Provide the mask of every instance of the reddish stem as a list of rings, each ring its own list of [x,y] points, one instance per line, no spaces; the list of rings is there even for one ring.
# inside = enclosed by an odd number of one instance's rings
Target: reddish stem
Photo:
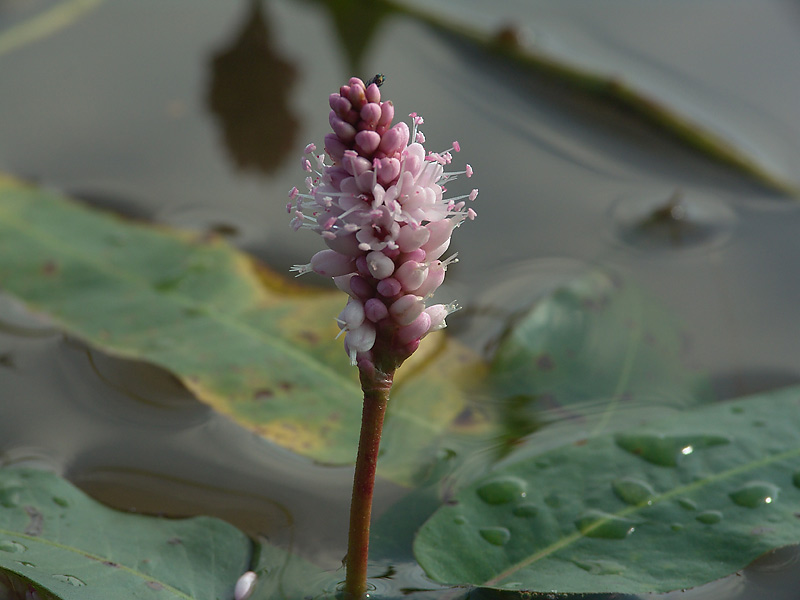
[[[370,522],[376,470],[382,429],[394,372],[383,373],[370,366],[366,368],[360,365],[360,375],[364,398],[362,421],[351,503],[348,548],[346,562],[346,576],[345,591],[349,600],[362,600],[367,590],[367,574]]]

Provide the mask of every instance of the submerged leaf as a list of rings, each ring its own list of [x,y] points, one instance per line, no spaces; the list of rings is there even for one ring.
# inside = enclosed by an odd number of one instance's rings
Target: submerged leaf
[[[601,271],[593,271],[557,289],[511,325],[499,344],[490,372],[490,384],[499,401],[510,435],[520,437],[537,430],[549,422],[556,422],[556,443],[563,443],[565,426],[583,436],[621,429],[645,418],[653,418],[668,411],[704,403],[711,399],[710,387],[703,376],[688,367],[684,358],[684,342],[674,318],[628,281]],[[549,427],[540,431],[545,438],[551,434]]]
[[[170,230],[133,224],[110,215],[90,210],[57,195],[0,176],[0,283],[5,291],[23,300],[29,308],[47,314],[64,330],[111,354],[153,363],[173,372],[199,399],[271,441],[323,463],[340,464],[353,462],[358,440],[362,395],[356,374],[335,337],[338,330],[334,320],[345,302],[341,292],[312,292],[288,284],[218,238],[204,238]],[[452,373],[475,358],[467,357],[456,345],[425,341],[422,366],[413,377],[400,377],[387,424],[387,437],[396,425],[418,448],[429,446],[460,411],[463,401]],[[406,482],[419,467],[420,455],[403,453],[395,460],[395,476]],[[426,380],[426,386],[411,385],[415,379]]]
[[[252,556],[252,544],[244,534],[221,520],[205,517],[176,520],[122,513],[103,506],[52,473],[37,470],[2,468],[0,476],[0,569],[60,599],[103,600],[113,598],[183,600],[213,600],[233,597],[233,587],[238,577],[249,567]]]
[[[776,547],[800,542],[800,487],[800,386],[688,411],[625,434],[599,436],[518,461],[511,455],[504,466],[460,492],[452,503],[439,509],[418,532],[414,547],[416,558],[431,577],[444,583],[543,591],[645,593],[691,587],[720,578],[747,565],[761,554]]]

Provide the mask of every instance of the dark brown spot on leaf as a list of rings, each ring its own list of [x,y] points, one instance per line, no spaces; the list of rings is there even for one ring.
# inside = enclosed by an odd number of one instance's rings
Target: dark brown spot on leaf
[[[468,426],[473,424],[475,420],[475,414],[472,408],[467,407],[463,410],[457,415],[453,421],[454,425],[463,427]]]
[[[43,264],[42,269],[42,273],[48,276],[54,274],[57,270],[57,263],[53,260],[48,260]]]
[[[253,395],[253,400],[261,401],[269,399],[274,396],[274,392],[270,389],[266,388],[261,388],[263,389],[256,390]]]
[[[539,356],[536,361],[536,365],[538,369],[544,371],[549,371],[551,370],[556,366],[552,358],[549,354],[544,353]]]
[[[311,344],[318,344],[320,340],[320,336],[316,332],[308,331],[302,331],[297,334],[301,339]]]

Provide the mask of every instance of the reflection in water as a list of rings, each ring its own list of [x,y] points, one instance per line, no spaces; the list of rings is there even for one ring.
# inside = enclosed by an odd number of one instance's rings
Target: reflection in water
[[[211,81],[207,99],[210,109],[218,119],[223,131],[225,145],[238,168],[270,174],[277,170],[292,147],[297,132],[298,121],[289,108],[289,92],[296,77],[296,68],[278,54],[272,42],[265,13],[259,0],[251,0],[249,13],[242,28],[229,46],[220,50],[211,58]]]
[[[376,33],[381,22],[387,15],[396,10],[382,1],[366,0],[318,0],[321,5],[328,9],[341,45],[347,56],[350,73],[362,73],[362,59]]]

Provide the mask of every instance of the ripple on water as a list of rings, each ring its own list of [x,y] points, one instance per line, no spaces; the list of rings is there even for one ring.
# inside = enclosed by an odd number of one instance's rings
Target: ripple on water
[[[710,247],[715,247],[729,240],[736,223],[736,216],[733,210],[722,200],[711,195],[675,190],[652,194],[644,193],[640,196],[630,196],[619,199],[611,208],[614,240],[629,248],[651,254],[698,249],[706,250]]]

